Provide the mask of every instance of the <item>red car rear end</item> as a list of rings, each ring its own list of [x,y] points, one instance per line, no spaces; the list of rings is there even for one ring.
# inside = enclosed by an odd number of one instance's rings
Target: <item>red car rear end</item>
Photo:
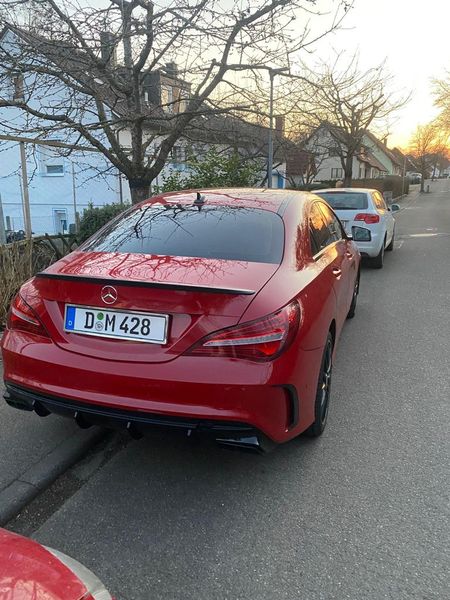
[[[332,332],[334,346],[352,301],[359,268],[359,253],[343,233],[317,261],[312,254],[309,226],[311,195],[257,190],[228,190],[158,196],[126,212],[75,252],[56,263],[23,286],[12,307],[2,345],[8,404],[44,415],[54,412],[74,417],[82,427],[95,423],[125,427],[133,434],[139,434],[149,426],[165,426],[189,432],[207,432],[224,444],[261,448],[290,439],[313,424],[319,374],[328,333]],[[332,264],[339,264],[340,275],[337,279]]]

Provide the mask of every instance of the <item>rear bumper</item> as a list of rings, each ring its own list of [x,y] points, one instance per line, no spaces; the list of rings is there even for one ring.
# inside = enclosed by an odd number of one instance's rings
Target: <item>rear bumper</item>
[[[369,257],[373,258],[377,256],[380,252],[382,245],[384,241],[384,232],[371,231],[371,242],[354,241],[362,257]]]
[[[355,242],[358,248],[362,257],[370,257],[374,258],[380,253],[382,242],[381,240],[376,240],[376,244],[374,241],[370,242]]]
[[[50,340],[21,332],[6,330],[2,340],[4,376],[9,392],[8,402],[18,407],[38,411],[41,404],[46,409],[42,412],[57,412],[73,417],[78,407],[86,421],[109,425],[113,423],[130,428],[157,425],[185,431],[211,429],[210,423],[233,430],[234,424],[241,430],[242,425],[261,434],[275,443],[282,443],[296,436],[309,427],[314,418],[314,401],[322,349],[304,351],[293,345],[280,360],[261,364],[229,359],[180,356],[171,362],[157,364],[127,363],[79,355],[63,350]]]
[[[89,404],[42,394],[23,388],[5,382],[5,389],[4,398],[8,405],[17,409],[36,412],[41,418],[53,413],[74,419],[81,428],[87,428],[93,425],[99,425],[115,429],[127,430],[132,437],[140,437],[150,430],[163,428],[189,435],[201,435],[211,437],[218,443],[225,446],[250,450],[262,453],[270,451],[276,444],[256,428],[246,423],[175,417],[157,414],[123,410],[115,408],[95,406]]]

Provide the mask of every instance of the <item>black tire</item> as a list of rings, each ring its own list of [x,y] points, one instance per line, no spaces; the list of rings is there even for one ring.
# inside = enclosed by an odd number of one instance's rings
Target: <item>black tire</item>
[[[359,271],[356,279],[351,303],[347,316],[347,319],[350,319],[354,317],[356,310],[357,300],[359,292],[360,280],[360,273]]]
[[[384,263],[385,241],[387,240],[384,240],[381,248],[379,254],[375,257],[370,259],[370,265],[372,268],[379,269],[383,268]]]
[[[394,229],[391,241],[387,247],[386,246],[386,251],[393,251],[394,249],[395,231],[395,229]]]
[[[326,341],[321,363],[316,394],[315,404],[314,408],[315,420],[311,426],[304,432],[310,437],[317,437],[321,435],[325,429],[328,413],[331,384],[332,366],[333,338],[330,331]]]

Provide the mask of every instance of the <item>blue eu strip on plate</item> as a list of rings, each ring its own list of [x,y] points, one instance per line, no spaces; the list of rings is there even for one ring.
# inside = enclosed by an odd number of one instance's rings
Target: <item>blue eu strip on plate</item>
[[[65,328],[68,329],[74,329],[75,321],[75,314],[76,308],[72,306],[68,306],[66,310],[66,317]]]

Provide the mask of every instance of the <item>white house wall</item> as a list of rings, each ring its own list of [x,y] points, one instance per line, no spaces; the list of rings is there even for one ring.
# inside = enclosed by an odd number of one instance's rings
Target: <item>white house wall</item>
[[[390,158],[382,150],[376,143],[367,136],[364,136],[363,143],[370,151],[380,163],[384,166],[386,171],[390,175],[396,174],[396,166]]]
[[[74,178],[77,211],[81,214],[91,203],[96,206],[120,201],[118,172],[99,177],[99,171],[105,168],[105,161],[101,155],[92,155],[88,158],[74,152],[69,159],[64,158],[52,163],[62,162],[63,174],[47,174],[43,169],[43,164],[39,157],[40,151],[39,146],[34,153],[29,145],[28,149],[27,164],[32,231],[37,234],[61,232],[61,215],[66,214],[66,231],[71,223],[75,223],[73,185]],[[21,169],[19,144],[10,142],[0,144],[0,192],[6,224],[15,230],[25,229],[23,216],[21,182]],[[129,199],[128,185],[123,185],[124,201]],[[74,164],[74,177],[71,171]]]
[[[37,234],[60,232],[63,224],[67,226],[75,222],[72,165],[75,173],[75,188],[77,212],[81,213],[91,203],[96,206],[119,201],[119,175],[100,153],[83,153],[75,152],[68,158],[64,158],[55,150],[47,146],[35,145],[26,143],[26,148],[31,220],[32,231]],[[21,167],[19,143],[10,141],[0,141],[0,191],[5,219],[5,224],[16,230],[24,229],[21,184]],[[0,121],[7,124],[0,132],[7,135],[22,135],[26,128],[26,115],[21,111],[13,107],[0,108]],[[62,104],[69,93],[61,85],[48,91],[45,97],[46,106]],[[15,36],[8,31],[1,41],[13,53],[16,43]],[[72,140],[65,135],[59,139],[54,134],[48,138],[68,143],[77,141],[74,135]],[[30,89],[34,82],[34,75],[25,76],[24,89]],[[122,185],[124,201],[129,200],[128,185]],[[0,90],[0,96],[13,92],[4,84]],[[40,126],[52,128],[53,123],[41,119]],[[33,106],[40,109],[40,102],[36,99]],[[93,117],[85,116],[83,120],[88,123]]]
[[[343,179],[344,173],[341,161],[338,156],[329,156],[329,150],[332,146],[337,144],[329,132],[324,128],[319,128],[311,138],[305,148],[316,156],[316,164],[317,172],[315,177],[315,181],[323,181]],[[354,156],[352,168],[354,178],[359,172],[359,162]]]

